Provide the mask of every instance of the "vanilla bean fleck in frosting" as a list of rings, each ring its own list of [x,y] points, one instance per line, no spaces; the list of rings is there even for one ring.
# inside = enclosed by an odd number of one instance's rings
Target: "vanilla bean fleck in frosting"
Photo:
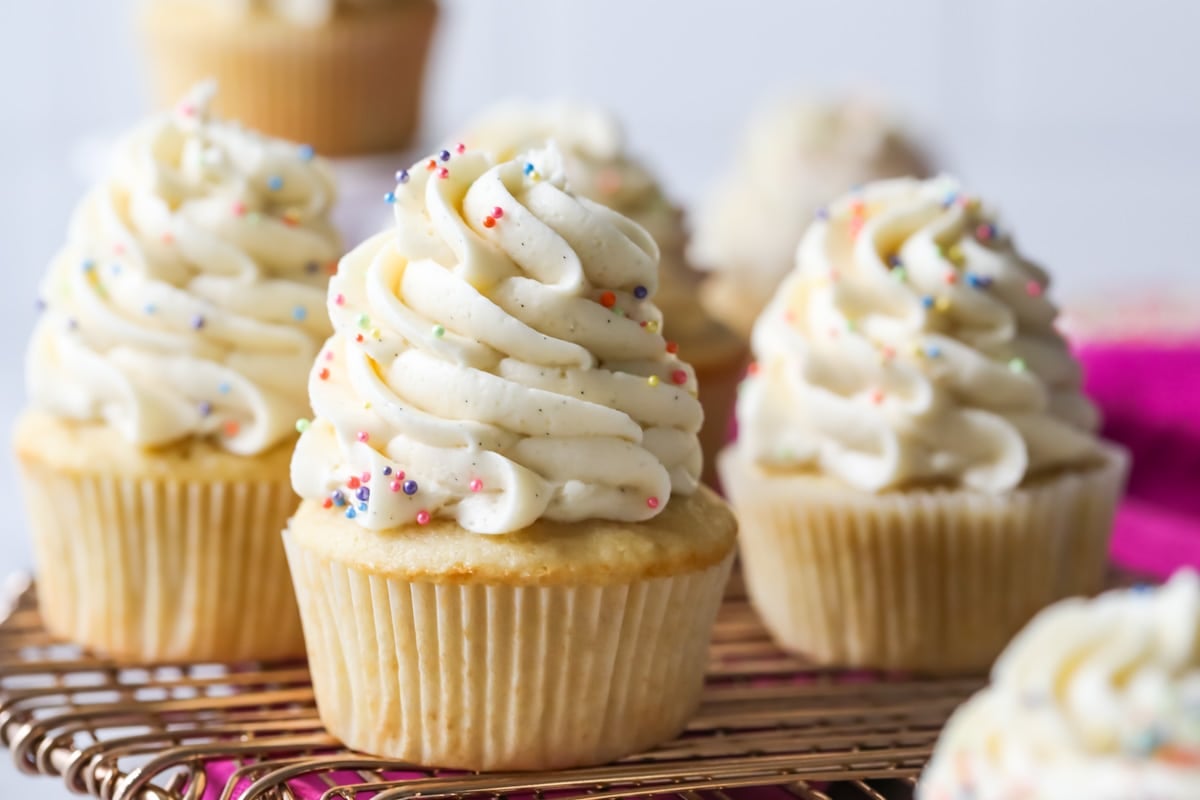
[[[1189,800],[1200,796],[1200,581],[1194,571],[1184,570],[1159,589],[1139,588],[1109,592],[1094,600],[1073,599],[1058,604],[1041,613],[1009,646],[994,667],[991,685],[962,706],[947,725],[920,785],[920,800],[1060,800],[1067,797],[1094,800]]]
[[[449,517],[471,532],[497,534],[521,530],[539,519],[642,521],[659,513],[673,494],[694,492],[702,462],[696,434],[703,420],[692,369],[674,356],[660,333],[663,318],[651,300],[657,287],[658,249],[647,232],[623,216],[564,190],[563,159],[555,147],[500,163],[460,146],[398,173],[399,186],[386,198],[395,208],[397,226],[348,254],[330,285],[329,308],[335,331],[313,369],[309,387],[316,419],[307,423],[293,462],[293,484],[304,498],[318,500],[374,531]]]
[[[819,470],[862,490],[875,491],[925,482],[941,482],[996,493],[1013,489],[1028,477],[1053,469],[1083,466],[1100,458],[1097,411],[1081,393],[1081,370],[1055,326],[1057,311],[1046,296],[1047,273],[1021,256],[981,206],[948,177],[930,180],[900,179],[876,183],[850,194],[820,213],[801,243],[796,270],[787,278],[756,325],[751,343],[757,361],[739,399],[738,415],[745,446],[760,465],[777,470]]]
[[[330,169],[309,148],[262,136],[210,115],[214,86],[201,86],[174,111],[151,119],[121,141],[111,176],[87,196],[75,213],[67,243],[51,265],[42,292],[43,313],[33,337],[26,367],[31,404],[67,419],[109,424],[133,444],[151,448],[193,437],[212,437],[222,448],[242,456],[260,453],[294,435],[294,419],[308,408],[304,388],[309,368],[330,328],[322,307],[329,270],[341,253],[341,242],[328,216],[336,195]]]

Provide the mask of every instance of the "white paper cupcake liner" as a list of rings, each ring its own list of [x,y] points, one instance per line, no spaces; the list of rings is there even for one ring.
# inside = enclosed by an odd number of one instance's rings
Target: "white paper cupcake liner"
[[[1000,496],[955,489],[927,489],[877,494],[856,491],[824,477],[767,475],[731,448],[720,458],[721,477],[740,519],[740,546],[749,596],[779,644],[827,665],[940,672],[978,671],[989,666],[1011,637],[1041,608],[1066,596],[1094,593],[1103,587],[1113,519],[1128,468],[1125,456],[1114,450],[1102,466],[1054,476]]]
[[[278,659],[303,655],[303,637],[279,535],[298,502],[286,480],[189,482],[61,472],[31,459],[22,459],[21,472],[34,541],[40,610],[49,631],[108,656],[141,661],[238,661]]]
[[[424,765],[479,770],[550,769],[604,763],[676,737],[698,705],[707,661],[707,647],[733,557],[702,571],[611,586],[548,587],[416,582],[374,575],[304,549],[289,532],[285,541],[300,604],[320,716],[331,733],[356,750]]]

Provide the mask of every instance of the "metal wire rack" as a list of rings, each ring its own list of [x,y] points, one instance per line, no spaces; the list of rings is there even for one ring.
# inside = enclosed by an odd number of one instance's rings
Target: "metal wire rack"
[[[470,774],[426,769],[352,754],[323,732],[304,663],[231,665],[119,665],[55,641],[41,627],[34,588],[27,580],[10,585],[9,606],[0,630],[0,739],[25,773],[60,777],[72,790],[106,800],[397,800],[401,798],[591,798],[673,797],[694,800],[799,798],[818,800],[910,798],[915,780],[948,713],[982,682],[975,679],[941,680],[816,671],[773,647],[735,582],[721,614],[712,646],[709,679],[702,709],[681,738],[649,753],[605,767],[544,773]]]

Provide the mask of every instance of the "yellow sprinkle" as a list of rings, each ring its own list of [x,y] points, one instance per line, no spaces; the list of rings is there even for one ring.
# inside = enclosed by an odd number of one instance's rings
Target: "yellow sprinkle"
[[[535,170],[529,174],[530,179],[535,182],[541,181],[541,176],[539,172]]]
[[[950,260],[957,263],[962,260],[963,256],[961,245],[954,244],[947,251],[947,255]]]
[[[945,312],[949,310],[951,306],[951,302],[949,298],[945,296],[939,296],[935,302],[935,308],[940,312]]]
[[[374,328],[370,334],[372,338],[379,339],[381,335],[380,329]]]
[[[924,352],[921,346],[917,343],[913,343],[911,346],[911,353],[915,356],[920,357],[924,355]]]
[[[656,321],[648,321],[646,324],[646,329],[649,333],[654,334],[658,333],[659,329],[659,323]]]
[[[647,383],[652,387],[658,386],[660,381],[657,375],[652,375],[647,379]]]

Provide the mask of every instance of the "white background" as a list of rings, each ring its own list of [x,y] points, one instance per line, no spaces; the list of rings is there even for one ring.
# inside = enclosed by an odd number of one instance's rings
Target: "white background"
[[[541,96],[568,94],[599,100],[623,114],[635,148],[654,164],[678,198],[690,204],[727,161],[745,114],[763,98],[786,93],[868,88],[902,108],[936,145],[936,152],[971,188],[999,206],[1030,252],[1058,275],[1058,296],[1071,302],[1119,287],[1125,293],[1147,293],[1158,287],[1197,294],[1194,238],[1200,229],[1197,195],[1200,164],[1200,3],[1183,0],[870,0],[809,2],[798,0],[688,0],[455,0],[448,2],[430,79],[425,140],[431,144],[488,101],[510,94]],[[69,211],[84,187],[77,169],[81,141],[118,132],[145,113],[140,66],[125,6],[118,0],[0,0],[0,255],[7,278],[0,294],[0,410],[6,432],[22,403],[22,361],[39,275],[62,238]],[[27,566],[28,552],[11,466],[2,461],[0,503],[9,513],[0,541],[0,573]],[[48,781],[31,785],[0,764],[0,797],[57,797]],[[380,168],[379,193],[385,190],[391,170]]]

